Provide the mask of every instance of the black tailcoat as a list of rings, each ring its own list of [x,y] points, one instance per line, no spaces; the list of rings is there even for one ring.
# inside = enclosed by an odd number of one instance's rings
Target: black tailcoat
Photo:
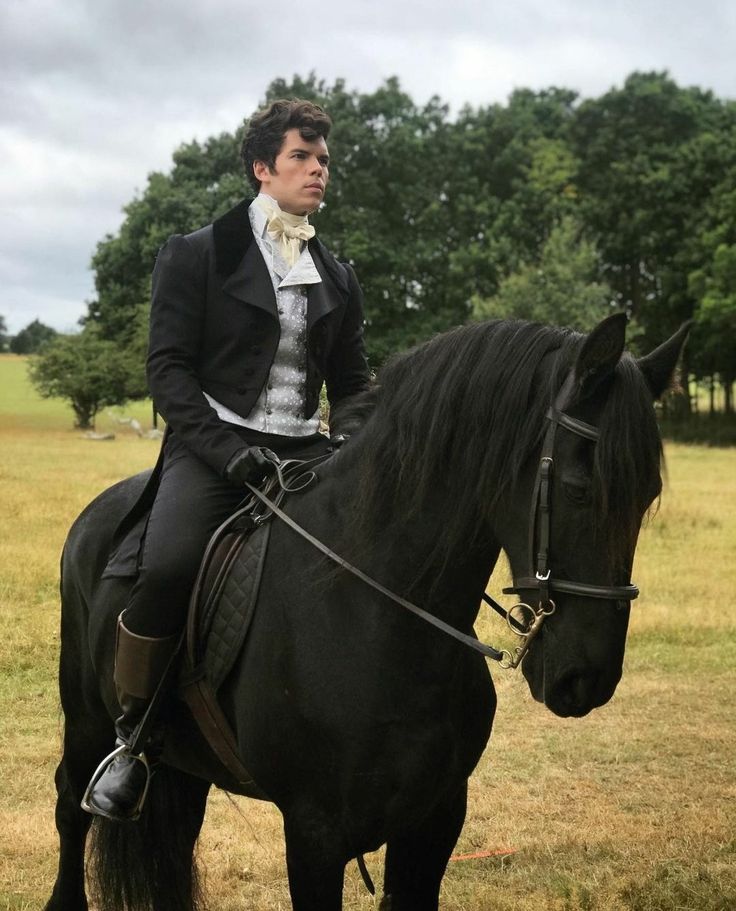
[[[187,235],[173,235],[160,251],[153,274],[150,341],[146,372],[155,405],[170,427],[198,455],[221,475],[234,453],[243,447],[243,436],[221,420],[205,398],[203,391],[236,413],[247,417],[255,404],[266,381],[278,347],[280,330],[276,299],[268,269],[253,235],[248,210],[249,202],[245,200],[210,225]],[[306,357],[306,382],[303,390],[304,418],[310,417],[318,407],[320,390],[325,380],[331,408],[331,431],[339,421],[339,404],[368,386],[369,373],[364,350],[362,293],[351,266],[339,263],[320,241],[314,238],[307,244],[322,282],[308,287]]]
[[[276,300],[270,274],[253,234],[248,211],[249,201],[244,201],[210,225],[187,235],[173,235],[159,253],[153,273],[150,341],[147,368],[149,387],[156,407],[167,423],[167,433],[173,431],[191,450],[222,476],[231,457],[246,445],[248,432],[222,421],[203,395],[204,391],[239,415],[249,415],[267,379],[281,337]],[[304,417],[310,417],[318,407],[321,385],[326,381],[330,410],[330,432],[340,432],[340,406],[369,385],[369,373],[364,351],[362,293],[351,266],[339,263],[318,239],[309,240],[309,250],[323,282],[309,286],[307,312],[306,381],[303,393]],[[157,494],[163,463],[163,445],[156,465],[138,499],[117,528],[105,576],[135,575],[146,517]]]

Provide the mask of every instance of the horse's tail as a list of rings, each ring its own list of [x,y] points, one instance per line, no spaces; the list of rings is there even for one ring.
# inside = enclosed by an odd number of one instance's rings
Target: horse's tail
[[[162,764],[152,780],[141,817],[135,822],[115,822],[99,817],[94,820],[88,870],[90,886],[100,911],[199,911],[203,906],[199,880],[193,849],[202,821],[206,789],[201,800],[191,798],[193,778]],[[197,781],[197,789],[201,791],[203,783]]]

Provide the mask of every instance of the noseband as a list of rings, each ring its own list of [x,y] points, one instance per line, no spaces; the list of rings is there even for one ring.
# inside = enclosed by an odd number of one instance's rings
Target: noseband
[[[507,611],[487,594],[483,593],[483,600],[504,617],[514,633],[522,637],[522,643],[511,652],[502,650],[501,667],[517,668],[547,617],[554,613],[557,606],[549,593],[556,592],[625,603],[638,597],[639,589],[633,584],[621,586],[601,586],[589,583],[564,580],[552,577],[549,561],[551,530],[551,499],[553,479],[555,437],[558,426],[581,437],[596,442],[600,435],[597,428],[565,413],[574,384],[574,373],[570,371],[546,417],[549,422],[543,443],[532,496],[530,516],[528,554],[529,558],[527,575],[515,577],[513,586],[502,589],[505,594],[536,591],[537,607],[521,601]]]
[[[554,442],[558,426],[594,442],[600,437],[597,428],[565,413],[574,384],[574,374],[570,372],[546,416],[549,422],[543,444],[532,496],[529,535],[529,567],[527,575],[515,578],[512,586],[503,589],[504,593],[518,593],[531,590],[537,590],[537,608],[521,601],[507,610],[484,592],[483,600],[504,617],[512,631],[522,638],[522,643],[511,652],[497,649],[453,627],[439,618],[396,594],[341,557],[299,525],[262,491],[250,484],[245,485],[262,505],[266,507],[266,513],[251,516],[256,527],[274,515],[331,560],[395,603],[486,657],[500,662],[502,668],[517,668],[540,629],[545,618],[555,612],[555,603],[550,596],[550,591],[620,602],[632,601],[640,593],[635,585],[605,586],[563,580],[552,577],[549,561]],[[273,482],[281,490],[275,499],[280,500],[283,494],[303,489],[309,485],[315,476],[305,463],[292,460],[281,465]],[[284,477],[285,465],[290,465],[289,473],[295,475],[299,486],[288,483]]]

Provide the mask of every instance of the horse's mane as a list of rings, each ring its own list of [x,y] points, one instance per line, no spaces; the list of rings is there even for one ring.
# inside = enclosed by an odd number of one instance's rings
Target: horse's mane
[[[368,418],[360,437],[357,519],[366,542],[416,513],[432,492],[442,488],[450,508],[443,517],[436,544],[422,569],[441,564],[475,544],[481,543],[488,519],[533,452],[540,446],[547,424],[545,414],[573,363],[585,336],[570,330],[519,321],[497,320],[458,327],[390,360],[383,368],[373,388],[353,405],[355,414]],[[651,396],[633,359],[626,354],[617,367],[599,424],[601,436],[595,448],[593,506],[600,529],[612,530],[606,545],[629,554],[628,542],[637,533],[642,512],[652,497],[652,477],[658,479],[661,445],[652,409]]]

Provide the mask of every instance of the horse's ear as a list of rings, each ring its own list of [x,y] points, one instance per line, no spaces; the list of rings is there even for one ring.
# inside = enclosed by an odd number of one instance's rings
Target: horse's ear
[[[578,398],[584,398],[591,394],[601,381],[612,374],[624,350],[626,325],[628,320],[627,315],[622,312],[606,318],[595,327],[586,338],[578,355],[574,370],[575,374],[575,383]]]
[[[693,322],[689,320],[682,325],[673,336],[647,355],[637,360],[637,364],[642,372],[655,400],[659,399],[662,395],[671,385],[677,363]]]

